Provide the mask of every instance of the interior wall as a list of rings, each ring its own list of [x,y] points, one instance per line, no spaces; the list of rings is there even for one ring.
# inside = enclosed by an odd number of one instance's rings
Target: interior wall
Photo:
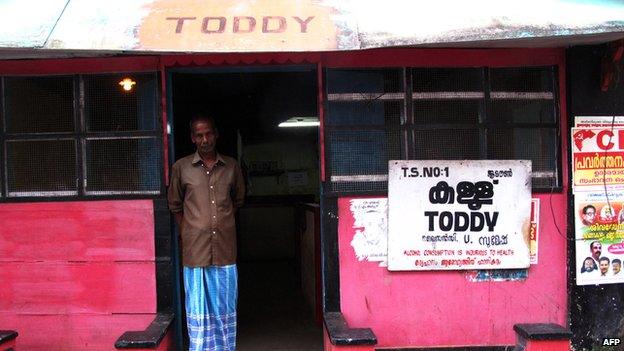
[[[611,284],[576,286],[574,279],[575,275],[572,269],[570,279],[570,313],[573,336],[573,344],[579,349],[601,349],[602,338],[624,338],[624,291],[621,284]],[[601,63],[609,48],[605,45],[573,47],[567,50],[570,118],[569,127],[572,128],[574,116],[624,116],[624,85],[622,73],[622,62],[613,65],[620,68],[615,77],[614,87],[605,92],[601,91]],[[574,267],[575,250],[570,247],[571,266]],[[573,222],[570,222],[571,230],[569,237],[574,240]],[[570,201],[568,210],[573,213],[573,201]],[[612,57],[606,57],[608,62]]]

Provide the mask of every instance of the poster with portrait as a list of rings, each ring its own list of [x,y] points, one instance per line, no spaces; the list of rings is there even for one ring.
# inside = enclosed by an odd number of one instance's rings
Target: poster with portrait
[[[576,192],[575,197],[575,227],[576,269],[577,285],[602,284],[620,283],[624,281],[624,273],[620,273],[621,262],[624,258],[624,192],[614,190],[605,192]]]
[[[388,269],[392,271],[415,270],[459,270],[529,268],[530,263],[531,169],[531,161],[517,160],[496,161],[492,160],[464,161],[430,160],[397,160],[389,162],[388,225]]]
[[[621,270],[624,259],[624,243],[611,240],[577,240],[575,244],[576,252],[576,285],[612,284],[624,282],[624,274]]]
[[[359,261],[365,261],[380,262],[380,266],[385,266],[387,257],[387,198],[364,198],[360,199],[351,199],[349,202],[349,207],[353,220],[353,224],[352,228],[353,236],[350,244],[354,251],[356,256]]]

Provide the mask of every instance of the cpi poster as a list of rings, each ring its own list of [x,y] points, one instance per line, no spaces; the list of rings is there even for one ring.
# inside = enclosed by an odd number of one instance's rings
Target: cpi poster
[[[576,281],[577,285],[624,283],[624,273],[621,273],[621,267],[624,256],[624,116],[576,116],[575,126],[572,130],[572,158],[575,209],[574,216],[575,221]]]
[[[574,192],[585,191],[604,191],[605,187],[624,189],[624,127],[608,127],[580,127],[572,128],[572,159]]]
[[[388,269],[393,271],[404,270],[454,270],[528,268],[530,263],[529,242],[531,203],[531,161],[495,161],[491,160],[469,161],[415,161],[395,160],[389,162],[388,231]]]

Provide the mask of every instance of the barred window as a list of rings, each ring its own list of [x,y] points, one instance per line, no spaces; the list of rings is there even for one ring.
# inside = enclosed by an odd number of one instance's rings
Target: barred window
[[[161,169],[162,163],[158,117],[158,81],[155,73],[115,74],[21,77],[0,77],[2,98],[0,140],[2,149],[3,179],[2,196],[7,198],[24,197],[127,195],[159,194],[161,190]],[[133,83],[128,91],[118,83],[128,77]]]
[[[381,192],[387,190],[387,160],[392,159],[440,159],[447,160],[508,159],[529,159],[533,165],[533,190],[549,190],[560,185],[558,146],[559,119],[558,114],[556,67],[525,67],[495,68],[482,67],[478,68],[420,68],[355,70],[341,69],[327,69],[326,76],[325,128],[330,192]]]
[[[400,144],[401,134],[399,126],[405,119],[404,69],[379,69],[377,70],[328,70],[326,77],[327,97],[326,95],[325,123],[328,157],[327,167],[331,175],[330,190],[336,192],[347,192],[378,191],[387,189],[387,170],[388,160],[401,158]]]

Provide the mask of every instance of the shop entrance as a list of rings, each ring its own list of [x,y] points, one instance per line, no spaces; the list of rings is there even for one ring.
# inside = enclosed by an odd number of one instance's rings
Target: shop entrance
[[[169,76],[170,90],[169,122],[172,129],[172,162],[195,151],[190,139],[189,118],[194,113],[201,112],[214,116],[220,134],[217,146],[219,152],[237,159],[242,167],[247,187],[245,206],[238,211],[237,218],[239,289],[237,351],[269,350],[322,350],[322,330],[320,322],[318,231],[314,218],[318,218],[319,181],[318,127],[278,127],[283,122],[318,120],[316,66],[237,68],[202,70],[193,69],[172,71]],[[183,314],[184,292],[181,284],[178,300],[178,315]],[[177,325],[185,347],[187,343],[185,323]]]

